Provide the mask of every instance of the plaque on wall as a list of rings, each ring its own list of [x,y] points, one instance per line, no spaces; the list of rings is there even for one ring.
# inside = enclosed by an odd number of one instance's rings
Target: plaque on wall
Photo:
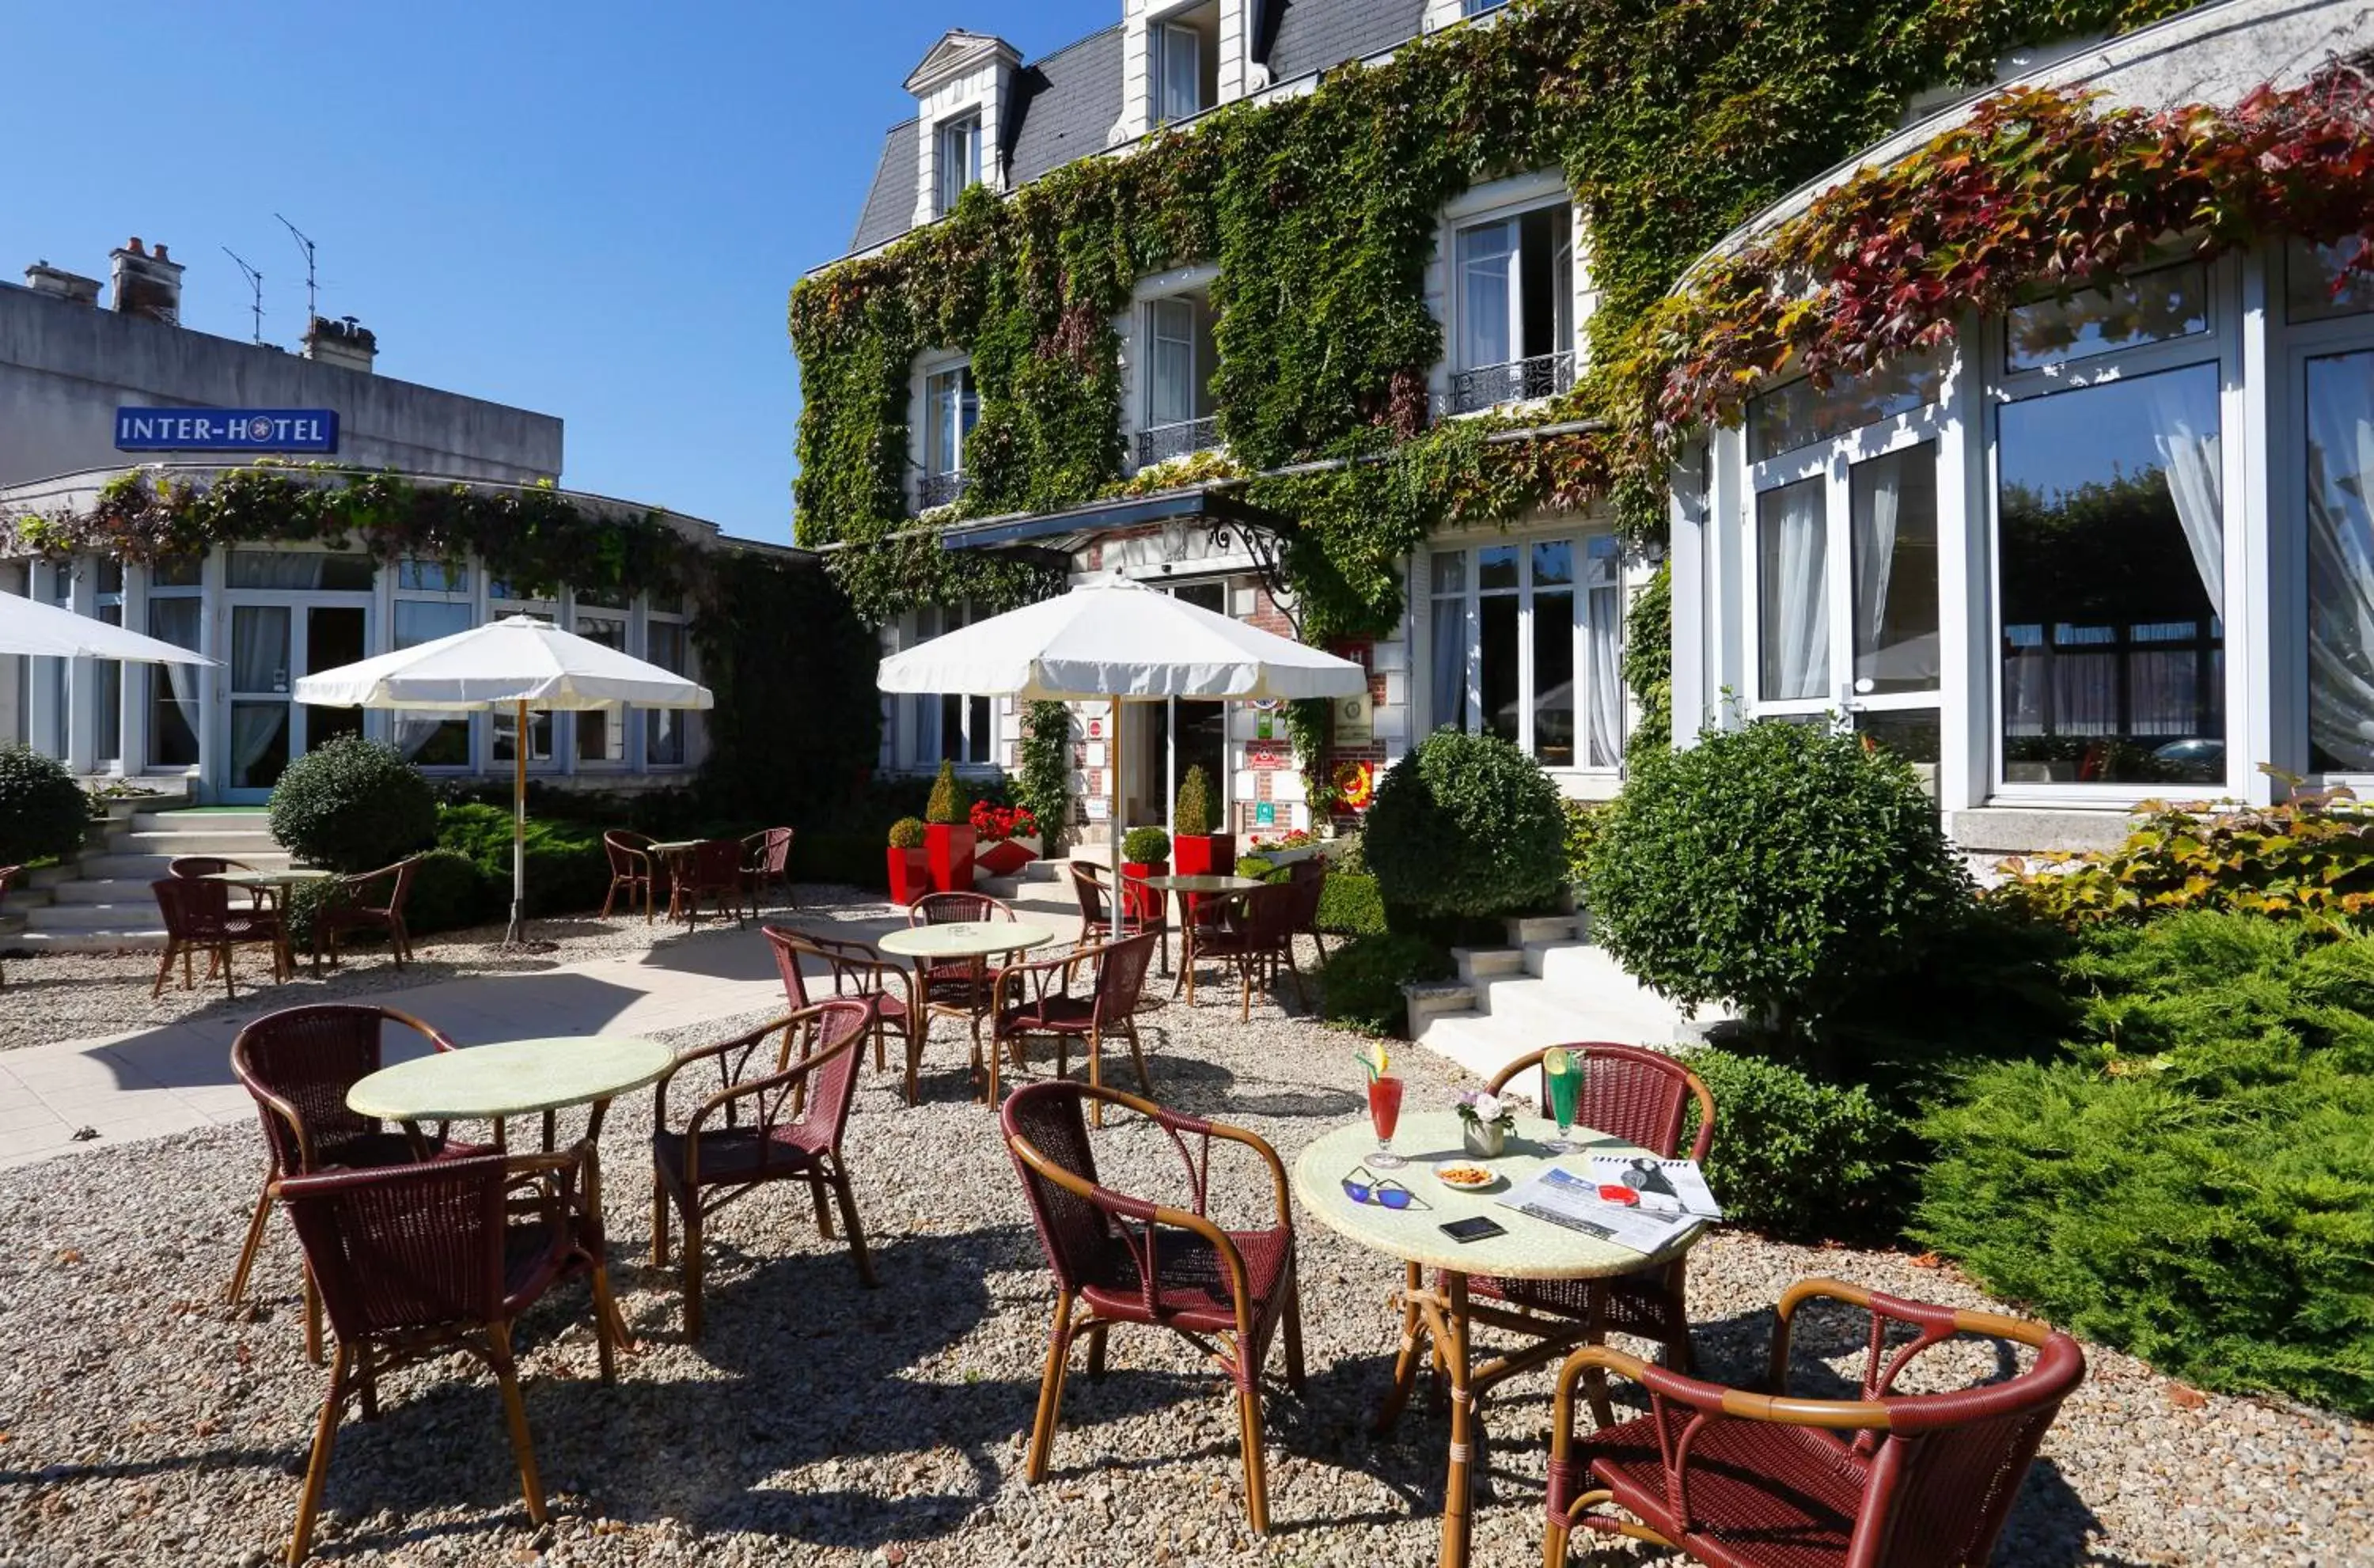
[[[1373,700],[1369,693],[1364,690],[1358,694],[1334,699],[1333,743],[1340,746],[1363,746],[1372,743],[1374,736]]]

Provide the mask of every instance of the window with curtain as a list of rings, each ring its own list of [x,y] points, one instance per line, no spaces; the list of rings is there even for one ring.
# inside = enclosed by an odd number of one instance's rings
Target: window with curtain
[[[412,762],[425,767],[467,767],[471,761],[471,726],[467,713],[396,710],[393,716],[392,737],[398,749]],[[410,649],[471,629],[474,610],[465,598],[443,599],[405,597],[400,592],[393,607],[393,649]],[[399,585],[406,574],[400,568],[421,563],[399,563]],[[441,574],[427,580],[443,580]]]
[[[227,585],[233,589],[338,591],[370,591],[376,587],[377,567],[373,557],[358,551],[305,551],[262,549],[234,549],[229,555],[226,575]]]
[[[687,725],[691,716],[688,710],[655,708],[645,711],[647,765],[653,766],[679,766],[687,761]],[[688,628],[682,622],[653,617],[647,623],[647,661],[679,674],[689,670]]]
[[[181,664],[148,665],[149,697],[147,761],[153,766],[195,766],[199,762],[199,667]],[[147,604],[147,635],[194,651],[203,651],[203,602],[195,563],[159,563],[154,569]]]
[[[942,123],[937,134],[938,206],[942,215],[954,211],[967,188],[981,181],[983,142],[981,115],[976,111]]]
[[[1625,718],[1621,667],[1623,616],[1619,544],[1610,535],[1581,539],[1567,537],[1432,552],[1428,568],[1428,718],[1435,726],[1497,734],[1525,750],[1547,768],[1615,768],[1621,764]]]
[[[1999,410],[1996,521],[2002,661],[2002,745],[2006,782],[2143,785],[2227,778],[2223,648],[2225,544],[2218,367],[2206,362],[2028,398]]]
[[[589,709],[574,713],[576,755],[580,763],[617,765],[625,762],[626,724],[623,710]],[[582,596],[575,620],[575,633],[622,654],[628,652],[628,621],[623,614],[594,613],[582,607],[586,602]]]
[[[1936,443],[1925,441],[1851,466],[1849,508],[1853,596],[1853,692],[1859,696],[1935,691],[1940,682],[1936,468]]]
[[[991,697],[966,694],[931,694],[909,697],[913,744],[908,766],[920,769],[935,767],[943,759],[963,766],[993,762],[994,710]],[[968,613],[968,606],[925,607],[915,612],[913,646],[958,629],[981,616]]]
[[[1199,369],[1197,310],[1193,299],[1180,298],[1153,300],[1148,307],[1150,346],[1149,422],[1157,427],[1189,422],[1203,416],[1205,401]]]
[[[2304,367],[2304,482],[2308,543],[2309,722],[2311,766],[2320,771],[2374,772],[2374,346],[2308,357]]]
[[[1825,483],[1818,475],[1768,490],[1757,497],[1758,648],[1758,699],[1782,702],[1821,699],[1829,696],[1829,598]]]
[[[123,752],[123,664],[116,661],[96,661],[93,665],[94,748],[97,762],[105,768],[120,764]],[[124,567],[120,560],[103,559],[98,563],[93,614],[104,624],[123,626]]]
[[[1173,23],[1160,26],[1153,29],[1154,74],[1158,94],[1155,119],[1164,124],[1192,118],[1208,107],[1204,96],[1203,38],[1195,26]]]
[[[1574,265],[1569,205],[1563,201],[1465,226],[1455,233],[1452,248],[1452,413],[1465,413],[1508,402],[1552,396],[1568,389],[1572,378]]]
[[[970,364],[933,374],[926,382],[927,442],[926,473],[934,477],[963,473],[966,446],[979,420],[979,401]]]

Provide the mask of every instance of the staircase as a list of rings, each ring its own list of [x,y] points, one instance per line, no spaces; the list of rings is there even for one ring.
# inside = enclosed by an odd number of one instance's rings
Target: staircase
[[[1516,1058],[1546,1046],[1589,1040],[1655,1045],[1698,1039],[1715,1016],[1695,1017],[1639,985],[1612,957],[1581,936],[1576,916],[1510,919],[1507,947],[1453,950],[1459,971],[1453,980],[1404,987],[1412,1038],[1487,1080]]]
[[[1078,907],[1069,876],[1067,859],[1034,859],[1011,877],[977,877],[975,889],[1008,904],[1019,919],[1051,921],[1061,916],[1077,917]]]
[[[32,953],[100,952],[162,948],[166,937],[149,883],[167,876],[171,860],[182,855],[214,854],[238,860],[258,870],[284,869],[290,858],[271,837],[264,809],[250,811],[191,810],[133,813],[109,822],[100,849],[86,853],[78,862],[32,873],[26,887],[9,893],[6,909],[23,927],[5,939],[9,946]]]

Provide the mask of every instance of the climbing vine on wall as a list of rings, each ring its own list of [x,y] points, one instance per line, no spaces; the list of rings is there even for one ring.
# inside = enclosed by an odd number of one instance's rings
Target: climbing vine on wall
[[[976,188],[949,219],[802,282],[789,310],[806,399],[798,436],[797,534],[805,544],[847,541],[833,568],[869,619],[978,591],[994,568],[973,554],[919,550],[904,513],[912,364],[926,348],[970,351],[981,409],[958,517],[1057,508],[1090,498],[1120,479],[1121,346],[1113,328],[1140,276],[1191,263],[1216,263],[1216,419],[1238,463],[1255,472],[1321,459],[1377,459],[1255,484],[1257,497],[1301,523],[1286,568],[1313,636],[1390,628],[1403,610],[1399,558],[1433,529],[1614,497],[1628,534],[1645,539],[1663,528],[1663,474],[1635,426],[1642,352],[1634,334],[1685,267],[1732,226],[1893,126],[1911,92],[1989,79],[1996,60],[2020,44],[2129,28],[2185,8],[2177,0],[1742,0],[1676,6],[1665,0],[1520,0],[1486,25],[1460,26],[1403,46],[1386,64],[1332,70],[1316,91],[1208,114],[1192,132],[1061,168],[1005,198]],[[1474,184],[1552,167],[1563,170],[1583,218],[1598,308],[1589,322],[1592,371],[1550,417],[1609,422],[1616,431],[1491,444],[1473,421],[1433,422],[1426,380],[1444,345],[1426,292],[1444,203]]]

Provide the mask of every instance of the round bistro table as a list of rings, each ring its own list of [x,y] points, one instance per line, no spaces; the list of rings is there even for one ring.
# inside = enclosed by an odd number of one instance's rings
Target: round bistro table
[[[296,887],[332,880],[339,874],[321,869],[288,868],[276,871],[236,871],[207,873],[202,878],[248,892],[252,905],[260,909],[279,909],[288,893]],[[285,974],[293,979],[295,972],[293,955],[288,947],[287,930],[284,926],[276,948],[276,983]],[[314,961],[318,969],[318,952]]]
[[[879,952],[913,962],[917,997],[922,999],[922,1024],[927,1044],[932,1019],[944,1014],[967,1020],[972,1034],[971,1068],[980,1097],[987,1098],[987,1082],[981,1057],[981,1018],[989,1000],[984,982],[987,958],[1044,947],[1059,939],[1054,929],[1027,921],[995,920],[912,926],[888,932],[875,943]],[[962,1003],[931,1000],[930,970],[934,963],[970,961],[971,1001]]]
[[[1142,885],[1154,892],[1180,895],[1181,907],[1181,967],[1187,1004],[1194,1006],[1196,954],[1194,945],[1197,903],[1207,897],[1217,903],[1230,901],[1266,884],[1262,879],[1228,874],[1204,874],[1200,875],[1152,875],[1140,880]]]
[[[1305,1148],[1294,1165],[1294,1188],[1304,1207],[1323,1224],[1361,1245],[1404,1261],[1404,1319],[1393,1387],[1377,1419],[1380,1431],[1395,1420],[1416,1384],[1422,1332],[1441,1359],[1450,1387],[1451,1432],[1440,1568],[1463,1568],[1468,1562],[1474,1432],[1473,1401],[1482,1388],[1563,1352],[1563,1340],[1542,1340],[1542,1323],[1488,1305],[1470,1305],[1469,1277],[1573,1280],[1619,1276],[1672,1260],[1706,1232],[1698,1226],[1654,1256],[1639,1252],[1505,1207],[1499,1202],[1514,1186],[1557,1163],[1581,1174],[1590,1154],[1645,1154],[1649,1152],[1579,1125],[1569,1132],[1575,1153],[1555,1155],[1539,1141],[1511,1132],[1502,1155],[1483,1162],[1466,1153],[1455,1111],[1406,1113],[1399,1117],[1392,1149],[1408,1162],[1400,1169],[1380,1170],[1366,1162],[1376,1151],[1375,1130],[1367,1119],[1329,1131]],[[1361,1167],[1375,1180],[1396,1179],[1417,1201],[1399,1211],[1354,1200],[1343,1188],[1344,1178]],[[1477,1367],[1470,1363],[1470,1325],[1478,1322],[1526,1335],[1537,1342]],[[1453,1164],[1482,1164],[1506,1179],[1482,1193],[1455,1189],[1435,1179],[1435,1169]],[[1463,1244],[1442,1234],[1440,1225],[1472,1216],[1487,1216],[1506,1228],[1506,1235]],[[1428,1284],[1427,1270],[1439,1270],[1440,1285]]]
[[[664,863],[670,883],[669,918],[672,924],[677,917],[677,860],[699,848],[703,841],[699,839],[655,841],[642,847],[642,852],[652,864],[655,876],[659,863]],[[650,905],[655,900],[655,889],[647,890],[647,916]]]

